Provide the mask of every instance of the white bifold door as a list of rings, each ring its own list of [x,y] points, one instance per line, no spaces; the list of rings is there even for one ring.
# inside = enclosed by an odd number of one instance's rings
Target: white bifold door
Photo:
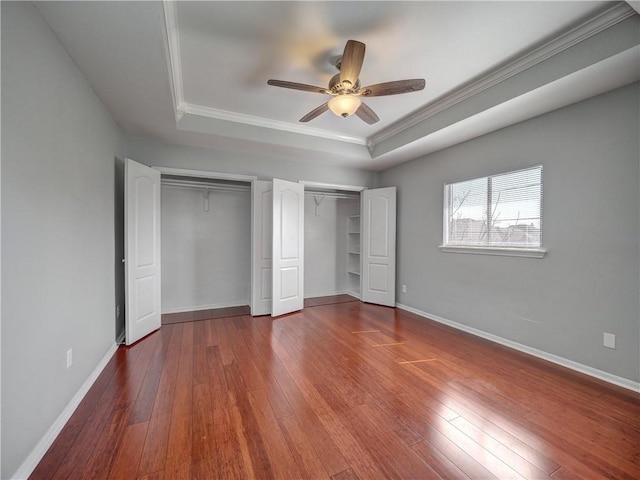
[[[125,288],[126,300],[125,304],[126,320],[125,333],[127,346],[132,344],[159,328],[161,324],[161,304],[160,207],[160,172],[126,158],[125,165]]]
[[[273,189],[271,181],[256,180],[253,185],[253,259],[252,287],[251,312],[253,316],[271,314],[272,302],[272,263],[273,253],[272,249],[273,215]]]
[[[275,317],[303,309],[304,298],[304,189],[301,184],[274,179],[273,182],[257,181],[254,185],[254,249],[252,315],[270,314]],[[361,238],[362,246],[361,301],[395,307],[396,229],[396,187],[363,190],[361,201],[361,217],[362,221]]]
[[[395,307],[396,238],[396,187],[387,187],[363,191],[361,212],[362,226],[361,240],[362,244],[361,301]]]
[[[272,205],[273,209],[272,224],[272,316],[277,316],[303,309],[304,295],[304,188],[303,184],[274,179],[273,184]]]

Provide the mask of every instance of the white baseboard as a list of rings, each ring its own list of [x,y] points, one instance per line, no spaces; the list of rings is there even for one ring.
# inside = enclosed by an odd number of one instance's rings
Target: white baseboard
[[[398,303],[396,306],[401,309],[405,310],[427,319],[435,321],[497,343],[573,370],[599,379],[636,392],[640,392],[640,383],[599,370],[594,368],[526,345],[494,335],[472,327],[467,326],[451,320]]]
[[[176,307],[172,308],[162,309],[162,314],[168,314],[189,312],[207,310],[213,309],[234,307],[245,306],[249,306],[250,302],[247,300],[241,301],[215,304],[203,305]]]
[[[27,479],[35,469],[66,424],[95,381],[118,349],[118,344],[114,343],[107,352],[93,371],[60,414],[26,459],[11,478],[15,480]]]

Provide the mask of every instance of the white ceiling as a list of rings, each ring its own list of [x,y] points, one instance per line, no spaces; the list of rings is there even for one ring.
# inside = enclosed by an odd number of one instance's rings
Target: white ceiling
[[[586,1],[488,2],[481,1],[427,2],[78,2],[37,2],[39,10],[127,136],[157,139],[166,142],[312,161],[322,161],[379,170],[640,79],[638,22],[638,13],[625,2]],[[369,126],[355,116],[344,119],[327,112],[305,125],[297,120],[328,99],[324,95],[268,86],[266,82],[271,78],[325,87],[336,72],[330,60],[339,55],[348,39],[363,41],[368,46],[360,77],[362,86],[401,79],[426,78],[426,88],[420,92],[365,100],[379,114],[380,122]]]

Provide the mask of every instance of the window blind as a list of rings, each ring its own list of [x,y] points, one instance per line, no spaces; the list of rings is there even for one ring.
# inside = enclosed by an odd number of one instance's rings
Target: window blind
[[[454,183],[445,185],[445,219],[444,246],[452,246],[523,248],[540,248],[542,244],[542,165],[521,170]]]

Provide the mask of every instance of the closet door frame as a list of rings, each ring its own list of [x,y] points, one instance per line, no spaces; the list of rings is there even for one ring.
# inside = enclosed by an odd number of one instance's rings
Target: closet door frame
[[[339,190],[353,192],[361,192],[367,189],[367,187],[361,186],[344,185],[340,184],[335,184],[316,182],[310,181],[300,180],[297,182],[307,187],[314,188],[322,188],[335,190]]]
[[[256,261],[255,254],[255,244],[259,240],[258,232],[255,231],[254,224],[254,218],[255,214],[254,209],[255,205],[254,198],[258,177],[256,176],[215,172],[168,167],[153,166],[151,168],[158,170],[163,175],[172,175],[199,178],[206,178],[211,179],[237,181],[250,183],[251,187],[251,262],[252,270],[251,268],[250,295],[248,300],[252,315],[255,307],[253,303],[254,295],[254,291],[262,291],[262,278],[256,275],[253,267]]]

